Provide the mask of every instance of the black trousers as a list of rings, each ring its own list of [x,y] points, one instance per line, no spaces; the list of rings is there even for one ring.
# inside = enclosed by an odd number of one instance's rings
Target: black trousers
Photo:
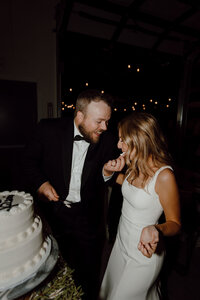
[[[96,300],[98,295],[100,275],[101,259],[104,241],[104,235],[97,230],[96,227],[91,224],[81,204],[74,204],[69,208],[63,205],[65,204],[59,205],[56,210],[53,202],[54,208],[50,209],[45,211],[45,215],[49,224],[58,243],[61,254],[71,269],[74,269],[73,277],[77,286],[81,285],[84,295],[82,299],[89,300]]]

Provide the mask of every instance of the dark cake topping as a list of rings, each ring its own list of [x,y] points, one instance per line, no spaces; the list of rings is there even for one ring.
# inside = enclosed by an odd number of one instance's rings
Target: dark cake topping
[[[17,206],[17,204],[13,205],[15,204],[12,204],[14,199],[13,200],[14,195],[13,194],[9,194],[11,195],[1,197],[4,199],[0,199],[0,211],[3,210],[10,211],[11,208],[15,206]]]

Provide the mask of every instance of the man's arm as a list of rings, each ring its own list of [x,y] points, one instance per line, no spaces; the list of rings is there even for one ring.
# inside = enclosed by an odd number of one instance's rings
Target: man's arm
[[[43,143],[46,138],[46,134],[47,129],[46,120],[42,120],[37,126],[35,131],[29,142],[28,142],[24,151],[23,166],[24,180],[28,189],[33,193],[37,192],[41,198],[45,197],[50,200],[55,200],[56,192],[53,191],[53,188],[48,181],[48,177],[46,175],[42,170],[42,166],[44,158],[44,147]],[[48,193],[48,197],[45,196],[47,196]]]
[[[40,199],[48,199],[50,201],[57,201],[59,200],[59,196],[56,191],[51,184],[47,181],[48,182],[45,182],[39,187],[38,192],[37,190]]]
[[[121,155],[117,158],[118,159],[110,160],[106,163],[104,164],[103,171],[104,176],[110,176],[115,172],[119,172],[124,168],[125,164],[125,160],[123,156]]]
[[[42,148],[43,124],[40,122],[37,126],[35,131],[33,135],[30,139],[26,146],[24,151],[23,162],[23,167],[24,179],[28,188],[30,188],[33,192],[37,191],[40,186],[49,179],[43,174],[41,170],[42,158],[42,152],[43,152]]]

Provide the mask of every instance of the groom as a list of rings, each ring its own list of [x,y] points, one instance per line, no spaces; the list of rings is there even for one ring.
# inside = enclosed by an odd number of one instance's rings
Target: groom
[[[116,156],[116,142],[114,138],[107,130],[108,123],[111,116],[111,103],[109,97],[96,90],[85,90],[77,98],[75,114],[74,118],[49,119],[40,121],[34,136],[26,148],[24,160],[26,179],[31,193],[36,193],[38,197],[38,204],[50,225],[54,235],[58,242],[61,253],[71,268],[75,269],[74,278],[83,288],[85,299],[90,300],[96,299],[100,261],[102,250],[104,235],[103,217],[104,205],[105,182],[110,179],[112,172],[107,172],[102,169],[106,162]]]

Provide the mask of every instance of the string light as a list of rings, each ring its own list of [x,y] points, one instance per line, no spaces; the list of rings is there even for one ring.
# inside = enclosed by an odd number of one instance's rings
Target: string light
[[[128,69],[132,68],[131,67],[130,63],[129,65],[128,63]]]
[[[63,107],[61,108],[63,112],[66,109],[64,108],[70,109],[74,109],[72,110],[76,109],[75,105],[73,104],[65,104],[65,102],[64,101],[60,102],[62,103]],[[126,108],[125,106],[122,110],[125,112],[129,109],[132,109],[134,111],[136,110],[135,106],[139,104],[136,102],[135,101],[134,105],[130,106],[128,104]],[[161,104],[163,108],[164,107],[168,108],[171,106],[168,104]],[[146,106],[147,105],[143,103],[142,105],[142,109],[145,110],[147,109]],[[116,113],[116,111],[120,110],[120,108],[116,107],[113,109]],[[158,105],[158,101],[155,101],[154,104],[157,105]],[[153,102],[153,100],[151,99],[148,101]],[[104,93],[103,89],[101,92]]]
[[[137,72],[140,72],[140,68],[137,68]]]
[[[135,101],[134,103],[132,97],[128,99],[127,98],[125,103],[126,107],[119,107],[117,106],[113,109],[115,112],[119,111],[123,111],[125,112],[130,110],[135,111],[136,109],[137,104],[140,111],[141,110],[148,110],[148,107],[150,110],[150,105],[149,107],[148,103],[154,103],[154,108],[156,111],[156,108],[168,108],[170,107],[169,102],[172,102],[172,98],[166,97],[167,103],[163,104],[158,101],[160,99],[156,100],[155,100],[149,97],[149,100],[148,98],[146,99],[143,98],[144,102],[142,105],[140,101],[143,99],[138,99],[139,102]],[[64,104],[68,101],[64,101],[60,100],[62,106],[61,109],[62,111],[66,111],[66,108],[75,110],[76,108],[74,104]],[[130,69],[134,67],[130,65],[132,64],[128,64],[128,69]],[[140,72],[141,70],[138,66],[135,71]],[[85,81],[85,86],[88,87],[89,85],[89,83]],[[72,92],[73,90],[72,88],[68,88],[68,91]],[[103,95],[105,92],[104,90],[100,90]],[[67,94],[66,92],[64,96],[68,95]],[[147,108],[146,106],[147,104]]]

